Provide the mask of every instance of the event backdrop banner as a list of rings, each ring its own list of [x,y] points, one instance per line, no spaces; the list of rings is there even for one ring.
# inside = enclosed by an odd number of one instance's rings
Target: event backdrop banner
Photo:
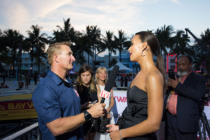
[[[126,107],[127,105],[127,91],[123,90],[113,90],[114,97],[115,101],[115,104],[113,108],[112,109],[114,115],[115,121],[116,122],[118,118],[122,115],[122,113]]]

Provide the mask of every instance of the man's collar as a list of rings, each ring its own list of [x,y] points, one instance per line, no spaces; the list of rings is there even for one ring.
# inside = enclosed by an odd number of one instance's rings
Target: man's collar
[[[48,77],[53,81],[55,81],[53,82],[57,85],[59,85],[63,82],[65,86],[70,87],[72,86],[72,84],[70,80],[68,80],[66,81],[61,78],[53,72],[51,71],[50,70],[47,74]]]

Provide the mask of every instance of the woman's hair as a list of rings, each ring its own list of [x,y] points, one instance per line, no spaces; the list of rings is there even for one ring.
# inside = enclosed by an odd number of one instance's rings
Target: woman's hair
[[[105,81],[104,82],[106,83],[108,79],[108,73],[106,68],[104,67],[100,67],[96,70],[96,74],[98,74],[102,71],[105,71],[107,75]],[[99,83],[99,79],[96,75],[95,77],[97,85]]]
[[[140,32],[139,32],[134,35],[139,35],[140,40],[143,42],[147,42],[147,43],[150,47],[152,53],[157,56],[157,61],[156,66],[159,70],[163,76],[164,84],[163,91],[164,95],[166,91],[166,81],[165,70],[163,57],[160,55],[159,51],[160,45],[158,40],[155,35],[149,32],[144,31]]]
[[[80,88],[79,87],[79,92],[82,92],[84,89],[83,83],[81,78],[81,74],[85,72],[89,71],[91,75],[91,79],[89,84],[90,86],[90,91],[92,92],[96,91],[96,87],[94,79],[94,74],[92,68],[88,65],[82,65],[78,72],[77,79],[77,84]]]

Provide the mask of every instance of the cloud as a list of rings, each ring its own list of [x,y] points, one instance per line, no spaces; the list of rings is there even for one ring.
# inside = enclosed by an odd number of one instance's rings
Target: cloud
[[[177,0],[171,0],[172,2],[180,5],[182,4]]]
[[[142,4],[146,0],[129,0],[131,1],[123,0],[85,0],[58,0],[60,1],[52,0],[45,0],[44,2],[40,0],[19,0],[15,1],[9,0],[4,0],[0,2],[0,14],[3,18],[1,22],[0,18],[0,23],[4,20],[5,24],[0,24],[0,27],[0,28],[5,29],[5,27],[19,30],[22,34],[27,35],[25,30],[30,30],[31,25],[36,25],[37,23],[40,27],[44,27],[42,31],[52,34],[52,30],[56,30],[56,25],[59,25],[63,27],[63,19],[71,18],[71,23],[76,29],[80,31],[85,29],[87,25],[97,25],[101,29],[103,34],[108,30],[114,31],[116,35],[117,30],[121,29],[125,30],[130,35],[134,29],[139,26],[144,24],[144,22],[135,20],[141,16],[141,7],[135,5]]]
[[[4,1],[0,1],[0,12],[3,19],[1,19],[0,22],[1,23],[3,22],[2,20],[4,20],[4,23],[6,24],[7,28],[10,28],[19,30],[23,33],[21,34],[26,34],[25,31],[30,29],[31,25],[34,25],[39,24],[40,26],[39,19],[44,19],[50,13],[61,6],[72,2],[68,0],[59,0],[59,2],[55,0],[45,0],[44,2],[39,0],[33,1],[35,0],[19,0],[15,1],[11,0],[2,0]],[[4,27],[5,25],[0,24],[2,25],[0,27]]]

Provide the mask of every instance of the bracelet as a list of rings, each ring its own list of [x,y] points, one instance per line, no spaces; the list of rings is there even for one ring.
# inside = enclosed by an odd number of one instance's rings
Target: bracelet
[[[122,128],[120,131],[120,140],[123,140],[121,136],[121,132]]]

